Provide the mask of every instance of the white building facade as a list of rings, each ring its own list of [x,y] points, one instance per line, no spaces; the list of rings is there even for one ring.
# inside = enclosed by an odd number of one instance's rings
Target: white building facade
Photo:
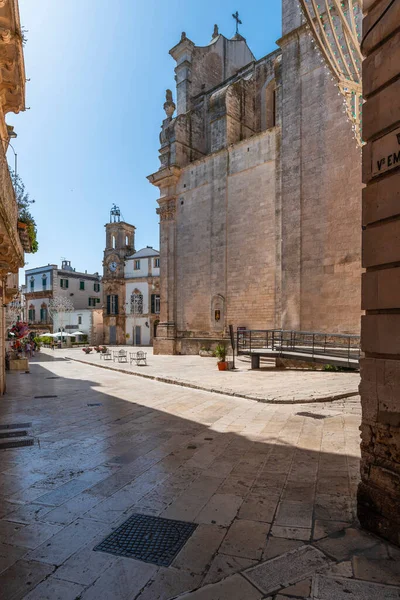
[[[159,322],[160,304],[159,279],[160,275],[160,255],[158,251],[150,247],[146,247],[126,258],[124,270],[125,286],[125,334],[127,343],[136,346],[151,345]]]
[[[53,264],[26,270],[25,275],[25,288],[26,316],[31,329],[38,329],[58,331],[59,328],[64,327],[66,331],[74,329],[75,323],[68,323],[68,314],[63,317],[59,316],[56,323],[52,320],[49,308],[50,301],[55,298],[64,298],[69,300],[73,308],[73,313],[83,313],[102,309],[102,289],[101,278],[98,273],[91,274],[76,271],[71,265],[70,261],[63,260],[61,268]],[[59,323],[60,319],[66,322],[63,326]]]

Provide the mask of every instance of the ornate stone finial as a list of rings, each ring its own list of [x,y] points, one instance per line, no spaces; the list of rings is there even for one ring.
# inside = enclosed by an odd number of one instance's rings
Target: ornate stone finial
[[[186,32],[182,32],[181,36],[181,40],[180,40],[181,42],[186,40],[187,39]]]
[[[219,29],[217,24],[214,25],[214,30],[212,36],[213,39],[217,37],[219,34]]]
[[[176,108],[176,106],[174,102],[173,103],[173,98],[172,91],[168,89],[166,91],[166,100],[163,107],[166,114],[168,118],[172,118],[172,116]]]

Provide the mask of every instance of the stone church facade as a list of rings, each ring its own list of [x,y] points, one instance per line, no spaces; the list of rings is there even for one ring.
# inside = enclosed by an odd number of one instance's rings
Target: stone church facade
[[[278,42],[279,49],[257,61],[240,33],[228,40],[215,29],[209,46],[197,47],[185,34],[170,53],[176,63],[176,106],[169,90],[164,107],[166,114],[160,137],[160,168],[148,178],[160,191],[159,201],[161,269],[161,313],[154,348],[159,353],[196,353],[200,347],[226,336],[228,325],[257,329],[278,328],[314,331],[358,333],[360,318],[360,232],[361,157],[343,108],[343,100],[323,63],[316,53],[295,1],[283,0],[282,38]]]

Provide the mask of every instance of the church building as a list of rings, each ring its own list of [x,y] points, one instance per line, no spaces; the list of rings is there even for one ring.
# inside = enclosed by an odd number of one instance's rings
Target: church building
[[[159,189],[161,276],[160,280],[161,312],[154,348],[155,353],[197,353],[200,347],[226,336],[229,324],[250,329],[278,328],[322,332],[358,333],[360,320],[360,254],[361,154],[339,92],[325,64],[317,54],[297,3],[293,0],[282,0],[282,36],[275,51],[257,60],[243,36],[238,32],[230,40],[220,33],[216,25],[209,45],[198,46],[184,33],[169,53],[175,61],[176,105],[171,91],[167,90],[160,140],[160,168],[147,178]]]

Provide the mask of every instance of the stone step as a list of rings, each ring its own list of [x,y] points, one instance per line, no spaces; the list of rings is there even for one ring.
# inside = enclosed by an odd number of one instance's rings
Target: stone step
[[[34,438],[26,436],[21,436],[23,437],[18,437],[10,439],[0,439],[0,450],[12,448],[16,448],[28,446],[34,446]]]
[[[28,434],[27,430],[21,429],[12,429],[14,430],[0,431],[0,439],[14,438],[27,436]]]

